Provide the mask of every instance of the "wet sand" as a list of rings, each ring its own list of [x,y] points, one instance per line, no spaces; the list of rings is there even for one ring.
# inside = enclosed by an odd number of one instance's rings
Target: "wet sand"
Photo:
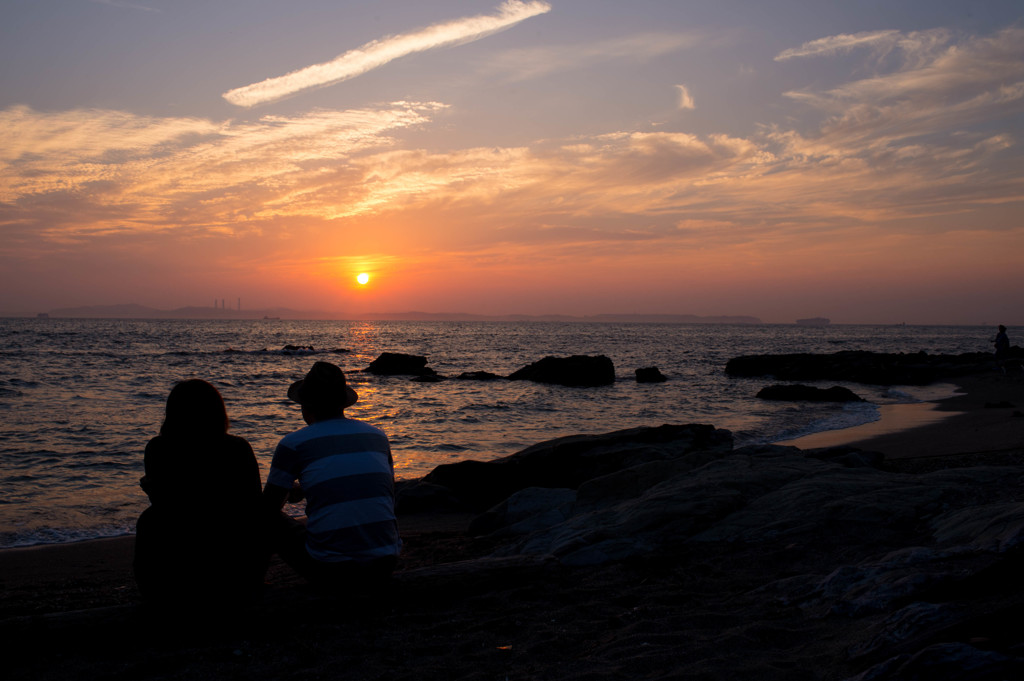
[[[199,613],[169,629],[146,617],[139,607],[130,568],[132,537],[0,551],[0,633],[15,650],[45,644],[47,653],[16,656],[7,678],[43,681],[68,678],[71,668],[75,679],[287,679],[291,678],[404,679],[575,679],[672,678],[845,679],[865,669],[847,653],[862,635],[856,622],[841,618],[810,619],[796,607],[786,607],[758,596],[760,586],[786,575],[796,559],[803,569],[829,574],[833,558],[810,547],[766,544],[685,546],[672,553],[591,568],[569,568],[543,561],[473,561],[493,550],[491,541],[467,536],[470,515],[431,513],[401,518],[405,548],[391,591],[379,600],[326,596],[313,592],[280,563],[272,564],[265,601],[238,620],[207,627],[209,613]],[[956,382],[966,391],[929,409],[918,404],[886,411],[880,429],[833,432],[829,445],[850,444],[884,453],[893,465],[958,466],[993,460],[1018,465],[1024,460],[1024,417],[1013,415],[1024,409],[1024,376],[970,376]]]
[[[886,405],[880,408],[881,420],[849,429],[819,433],[779,443],[807,449],[845,445],[883,453],[890,459],[950,456],[1001,452],[1018,448],[1024,443],[1024,416],[1014,416],[1024,413],[1024,374],[993,373],[967,376],[955,380],[961,391],[953,396],[933,403]]]

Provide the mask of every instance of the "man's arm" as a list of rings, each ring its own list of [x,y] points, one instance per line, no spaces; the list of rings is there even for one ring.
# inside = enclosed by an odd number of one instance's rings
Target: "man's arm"
[[[268,482],[265,486],[263,492],[263,496],[268,506],[271,510],[278,511],[282,510],[284,503],[288,500],[290,489],[283,487]]]
[[[293,483],[292,488],[287,488],[268,482],[265,487],[263,493],[264,498],[269,506],[274,510],[280,510],[283,506],[285,502],[296,504],[305,498],[305,493],[298,482]]]

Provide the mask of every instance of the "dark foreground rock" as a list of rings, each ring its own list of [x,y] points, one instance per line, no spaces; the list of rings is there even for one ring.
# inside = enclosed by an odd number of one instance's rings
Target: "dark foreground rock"
[[[469,460],[439,466],[421,480],[401,488],[398,498],[399,509],[409,502],[424,510],[429,499],[438,499],[442,504],[440,510],[453,510],[453,501],[457,508],[482,511],[504,500],[517,491],[530,487],[557,488],[576,488],[586,481],[644,463],[675,460],[692,453],[696,462],[705,462],[733,448],[730,432],[707,425],[691,424],[629,429],[606,434],[569,436],[537,444],[505,458],[485,462]]]
[[[595,356],[575,355],[564,358],[549,356],[520,369],[508,376],[508,380],[528,380],[536,382],[575,387],[593,387],[613,384],[615,380],[615,372],[613,362],[604,355]]]
[[[493,557],[531,557],[581,569],[726,545],[790,558],[786,569],[766,577],[755,593],[765,606],[798,611],[810,621],[846,622],[861,634],[845,649],[843,663],[860,670],[858,679],[942,678],[946,679],[1007,678],[1024,671],[1024,645],[1013,635],[1024,612],[1024,595],[1018,585],[1024,565],[1024,471],[1021,466],[977,466],[906,475],[885,470],[882,457],[847,447],[803,452],[795,448],[767,445],[730,450],[722,445],[723,431],[704,432],[702,426],[664,427],[660,429],[638,429],[589,438],[567,438],[536,446],[490,467],[469,462],[439,468],[426,479],[462,502],[482,505],[516,487],[521,488],[475,519],[470,531],[487,535],[495,545]]]
[[[864,400],[849,389],[839,386],[835,386],[826,389],[798,384],[775,384],[761,389],[757,394],[758,398],[767,400],[784,401],[840,402],[856,402]]]
[[[925,352],[911,353],[880,353],[864,351],[843,351],[830,354],[797,353],[793,354],[742,356],[728,360],[725,371],[727,375],[738,377],[752,377],[771,376],[781,380],[800,381],[828,380],[854,382],[881,385],[925,385],[941,379],[994,370],[996,365],[992,353],[966,353],[958,355],[930,355]],[[1020,348],[1014,347],[1010,351],[1024,355]]]

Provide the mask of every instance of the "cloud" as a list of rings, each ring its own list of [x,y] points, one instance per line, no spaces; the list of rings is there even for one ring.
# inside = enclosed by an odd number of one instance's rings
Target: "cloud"
[[[401,102],[375,109],[339,111],[314,111],[294,117],[264,116],[253,122],[212,122],[204,119],[143,117],[115,111],[91,110],[45,113],[19,106],[0,112],[0,127],[11,132],[0,140],[0,225],[35,224],[47,235],[65,239],[94,230],[158,231],[187,225],[202,232],[240,223],[262,210],[272,213],[275,205],[334,184],[330,200],[319,211],[329,211],[334,202],[347,202],[344,192],[346,165],[351,157],[393,145],[392,131],[423,124],[444,104]]]
[[[894,150],[896,145],[929,135],[940,135],[929,144],[941,146],[956,146],[962,143],[961,137],[971,126],[988,123],[1024,113],[1024,28],[1009,28],[987,36],[968,36],[950,44],[952,36],[944,30],[893,36],[899,61],[876,75],[845,83],[824,91],[790,91],[784,95],[827,114],[820,135],[813,143],[832,147],[838,155],[864,154],[870,150]]]
[[[784,61],[792,58],[838,54],[849,52],[857,48],[868,47],[875,48],[891,46],[896,43],[900,36],[900,32],[895,30],[874,31],[855,34],[844,34],[817,39],[803,44],[799,47],[786,50],[775,56],[774,61]]]
[[[45,261],[53,252],[89,254],[102,249],[136,249],[141,241],[186,263],[200,249],[208,260],[236,257],[239,263],[305,262],[324,255],[386,252],[392,258],[440,259],[444,253],[476,254],[544,252],[545,257],[587,260],[623,253],[667,261],[724,265],[830,248],[844,258],[854,242],[869,262],[876,240],[842,241],[854,233],[900,235],[908,245],[952,230],[1001,232],[1000,245],[1019,238],[1019,209],[1024,193],[1016,128],[1006,121],[1024,110],[1024,36],[1012,30],[941,46],[935,41],[898,39],[900,63],[888,62],[886,71],[825,90],[792,94],[796,103],[822,115],[816,126],[767,126],[742,136],[628,129],[538,141],[527,145],[426,149],[403,144],[402,131],[431,126],[446,108],[437,102],[404,102],[344,111],[318,110],[291,116],[264,116],[245,121],[143,117],[105,109],[41,113],[23,106],[0,111],[0,184],[0,259]],[[212,239],[224,248],[196,249],[196,241]]]
[[[524,20],[550,11],[550,4],[542,1],[507,0],[498,7],[497,15],[481,15],[433,25],[414,32],[373,41],[341,55],[332,61],[307,67],[280,77],[272,78],[226,92],[223,96],[228,102],[239,106],[250,107],[277,100],[310,88],[327,86],[353,78],[407,55],[444,46],[471,42],[508,28]]]
[[[675,86],[679,91],[680,96],[679,103],[679,108],[686,110],[694,110],[696,107],[692,96],[689,90],[685,85],[678,84]]]
[[[647,32],[585,44],[525,48],[508,50],[483,65],[481,71],[486,75],[500,75],[516,82],[539,77],[552,73],[577,69],[597,63],[621,59],[646,60],[693,46],[706,39],[694,34],[679,33]]]
[[[155,8],[140,4],[121,0],[91,0],[92,2],[122,9],[126,9],[150,12],[160,13],[160,10]]]

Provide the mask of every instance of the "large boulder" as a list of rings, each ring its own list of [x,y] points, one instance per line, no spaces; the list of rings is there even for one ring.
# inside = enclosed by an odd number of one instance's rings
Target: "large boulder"
[[[574,435],[543,442],[504,458],[485,462],[470,460],[438,466],[422,479],[423,483],[445,488],[455,498],[460,499],[467,509],[481,511],[491,508],[518,491],[532,487],[577,489],[586,481],[649,462],[673,460],[692,455],[704,458],[724,455],[732,450],[732,435],[728,432],[709,425],[691,424],[634,428],[601,435]]]
[[[615,372],[613,362],[604,355],[595,356],[575,355],[570,357],[557,357],[549,356],[520,369],[508,376],[508,380],[528,380],[541,383],[586,387],[609,385],[615,383]]]
[[[765,387],[758,392],[757,397],[761,399],[779,401],[844,402],[860,402],[865,401],[849,389],[839,386],[835,386],[826,389],[799,384],[776,384]]]
[[[957,376],[990,370],[995,363],[992,353],[966,353],[959,355],[930,355],[925,352],[911,353],[881,353],[865,351],[842,351],[830,354],[799,353],[791,354],[742,356],[728,360],[725,370],[727,375],[737,377],[772,376],[779,380],[800,381],[844,381],[882,385],[923,385],[931,383],[940,378]]]
[[[401,353],[383,352],[367,367],[366,371],[375,375],[402,375],[427,376],[435,374],[434,370],[426,367],[427,357]]]
[[[852,467],[806,456],[796,448],[761,444],[686,466],[686,460],[649,462],[580,484],[571,514],[564,522],[541,528],[500,549],[496,555],[551,555],[568,565],[598,564],[679,549],[680,544],[764,543],[814,547],[821,552],[835,551],[849,561],[828,575],[808,574],[775,583],[771,593],[821,616],[839,614],[859,616],[902,606],[961,579],[962,560],[974,555],[982,567],[1003,556],[1010,561],[1024,554],[1024,505],[1017,496],[1024,491],[1024,473],[1013,467],[984,467],[946,470],[919,475],[898,474],[866,466]],[[562,507],[564,498],[552,498],[552,503]],[[557,509],[533,509],[536,515]]]

